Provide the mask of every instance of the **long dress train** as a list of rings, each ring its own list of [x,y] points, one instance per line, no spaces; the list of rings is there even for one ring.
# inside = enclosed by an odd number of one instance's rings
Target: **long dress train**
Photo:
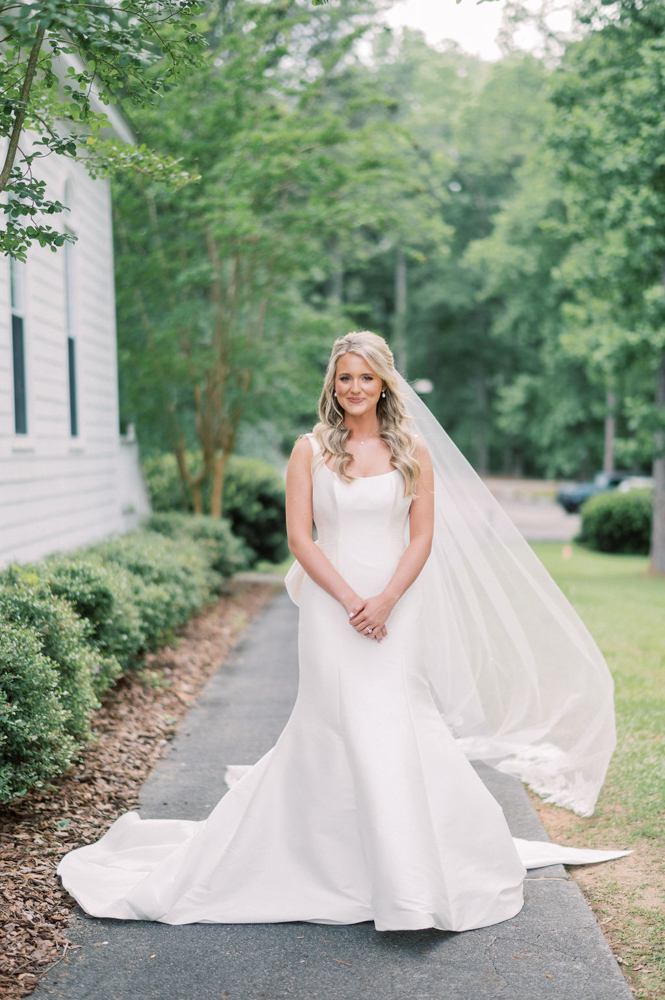
[[[196,922],[245,923],[292,921],[344,924],[373,920],[377,930],[436,928],[461,931],[506,920],[520,911],[525,868],[561,861],[575,863],[605,860],[626,852],[577,851],[552,845],[513,840],[502,811],[456,743],[435,704],[419,649],[429,623],[422,617],[422,582],[417,580],[398,603],[388,622],[389,637],[381,645],[353,631],[342,606],[300,571],[299,686],[295,707],[276,745],[236,781],[204,822],[141,819],[135,811],[121,816],[98,842],[65,854],[58,869],[65,887],[90,915],[180,924]],[[358,594],[380,593],[393,574],[406,544],[410,500],[404,498],[400,471],[345,483],[321,461],[313,472],[313,501],[318,545]]]

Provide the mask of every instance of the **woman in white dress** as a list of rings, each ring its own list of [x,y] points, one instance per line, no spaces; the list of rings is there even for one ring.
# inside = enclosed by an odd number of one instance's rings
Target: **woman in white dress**
[[[170,923],[308,921],[338,925],[373,920],[377,931],[434,928],[461,931],[509,919],[521,909],[524,869],[558,861],[585,863],[620,856],[621,852],[588,852],[513,839],[501,809],[466,758],[479,755],[519,774],[545,795],[583,813],[592,809],[614,743],[610,678],[595,644],[538,562],[532,563],[492,506],[490,518],[480,510],[475,480],[463,484],[468,468],[447,438],[443,456],[416,403],[397,373],[384,339],[363,331],[335,342],[321,398],[319,424],[295,445],[287,474],[287,517],[290,547],[297,559],[286,583],[299,608],[299,697],[277,744],[237,780],[205,821],[143,820],[133,811],[119,818],[100,841],[64,855],[58,870],[66,887],[90,915]]]

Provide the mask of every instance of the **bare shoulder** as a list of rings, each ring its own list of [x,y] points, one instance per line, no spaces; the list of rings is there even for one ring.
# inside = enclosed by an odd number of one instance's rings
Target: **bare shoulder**
[[[300,468],[309,467],[311,464],[313,453],[311,444],[306,435],[302,435],[295,443],[293,447],[290,460],[289,465]]]
[[[307,435],[303,435],[297,439],[292,450],[292,455],[312,456],[312,447]]]

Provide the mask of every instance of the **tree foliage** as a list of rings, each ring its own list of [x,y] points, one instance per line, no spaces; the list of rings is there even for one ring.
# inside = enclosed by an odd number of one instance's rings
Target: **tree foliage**
[[[123,181],[116,192],[124,409],[154,446],[171,447],[179,457],[182,479],[202,510],[201,488],[213,479],[211,510],[219,516],[225,463],[248,425],[269,426],[286,440],[311,420],[327,345],[341,330],[366,327],[388,336],[403,372],[433,382],[429,404],[479,470],[554,476],[590,475],[604,463],[654,474],[654,567],[665,572],[665,184],[662,138],[664,0],[607,4],[584,0],[569,40],[549,38],[545,59],[514,51],[490,66],[450,45],[433,49],[418,32],[392,32],[377,22],[378,2],[359,0],[340,5],[283,0],[276,4],[218,3],[201,24],[209,59],[154,108],[132,114],[140,139],[202,178],[176,195],[148,182]],[[186,453],[195,446],[203,453],[202,467],[188,467]]]
[[[0,134],[7,142],[0,173],[0,190],[10,195],[3,207],[8,223],[0,233],[0,249],[22,260],[33,241],[54,250],[70,238],[48,220],[65,210],[62,203],[49,197],[44,181],[39,178],[39,161],[50,154],[82,159],[94,175],[131,167],[179,186],[190,179],[177,162],[144,148],[130,150],[103,137],[108,121],[103,108],[121,97],[135,105],[149,103],[200,62],[203,41],[195,18],[204,10],[200,0],[121,0],[112,3],[73,0],[5,0],[0,6]]]
[[[609,13],[601,6],[589,3],[582,16],[593,29],[579,42],[570,46],[554,79],[552,102],[555,109],[549,143],[561,159],[559,172],[566,189],[572,246],[561,268],[575,298],[567,316],[577,350],[613,384],[628,372],[631,393],[626,402],[634,434],[650,437],[655,481],[652,560],[655,569],[665,573],[665,160],[663,156],[663,123],[659,108],[665,96],[665,6],[661,0],[650,0],[637,6],[628,0]]]
[[[270,417],[285,406],[281,385],[299,379],[307,369],[309,349],[321,353],[319,330],[331,339],[336,310],[300,289],[325,281],[342,242],[356,245],[405,224],[406,205],[430,198],[409,136],[372,114],[372,106],[384,103],[362,88],[346,68],[354,42],[364,32],[375,5],[362,0],[315,14],[292,0],[277,5],[221,3],[207,23],[206,36],[210,50],[207,64],[160,103],[160,107],[134,116],[139,133],[201,173],[201,183],[178,194],[129,181],[118,186],[116,201],[121,286],[120,309],[121,345],[126,359],[125,398],[138,420],[154,426],[161,412],[165,439],[176,454],[181,475],[198,513],[203,511],[202,486],[212,477],[211,514],[221,516],[224,471],[243,420]],[[200,469],[194,470],[187,456],[194,437],[204,458]],[[304,412],[311,409],[316,390],[310,377]]]

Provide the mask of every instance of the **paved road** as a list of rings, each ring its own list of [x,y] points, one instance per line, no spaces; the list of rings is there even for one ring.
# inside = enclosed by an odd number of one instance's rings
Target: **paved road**
[[[523,480],[496,477],[488,477],[484,481],[510,518],[528,541],[541,541],[570,542],[581,531],[581,515],[567,513],[554,499],[558,483],[551,481]]]
[[[571,541],[579,534],[581,526],[581,518],[579,514],[567,514],[556,502],[545,499],[538,501],[500,499],[501,505],[518,529],[529,542],[549,541],[566,543]]]
[[[79,911],[70,928],[70,938],[82,946],[49,972],[35,996],[42,1000],[239,1000],[462,1000],[629,1000],[632,995],[578,887],[559,865],[529,873],[524,909],[514,920],[476,931],[453,935],[436,931],[377,933],[370,923],[339,927],[299,923],[264,925],[194,925],[174,927],[153,923],[88,919]],[[188,715],[169,755],[159,764],[142,791],[142,816],[204,818],[224,791],[223,772],[226,763],[252,763],[273,745],[289,714],[296,693],[296,609],[282,593],[250,627],[233,657],[211,680],[199,702]],[[479,764],[480,773],[504,808],[514,835],[535,839],[547,838],[521,783]]]

